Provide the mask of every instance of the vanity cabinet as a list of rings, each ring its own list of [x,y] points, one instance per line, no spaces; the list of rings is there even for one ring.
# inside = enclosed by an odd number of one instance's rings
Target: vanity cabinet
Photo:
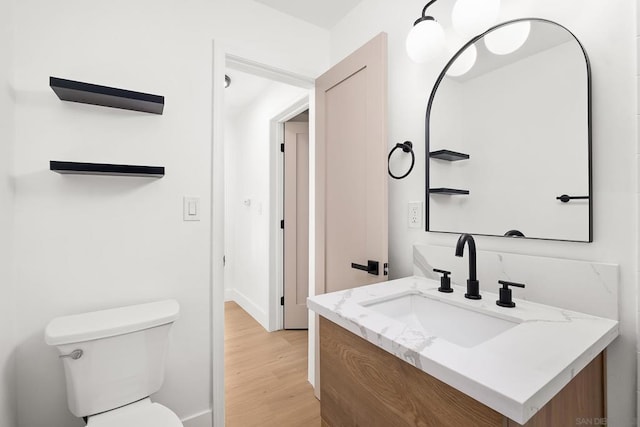
[[[320,315],[320,360],[321,414],[323,427],[354,426],[382,427],[419,426],[448,427],[475,426],[515,427],[520,425],[472,398],[328,320]],[[561,391],[526,423],[525,427],[539,427],[576,425],[579,421],[594,423],[605,418],[604,351],[574,377]]]

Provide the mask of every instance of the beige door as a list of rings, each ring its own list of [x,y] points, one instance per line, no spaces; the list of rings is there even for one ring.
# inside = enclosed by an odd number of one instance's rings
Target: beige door
[[[284,155],[284,329],[308,329],[308,311],[306,305],[306,300],[308,296],[309,250],[309,123],[293,122],[286,122],[285,126]]]
[[[361,286],[386,280],[386,265],[388,257],[387,150],[387,34],[381,33],[321,76],[316,81],[316,293],[319,294]],[[359,266],[366,268],[370,262],[378,263],[378,274],[353,268]],[[319,389],[318,341],[316,337],[316,396]]]
[[[316,254],[316,292],[320,294],[385,281],[384,269],[388,255],[387,160],[387,35],[382,33],[321,76],[316,81],[316,143],[317,147]],[[354,268],[352,264],[367,266],[369,261],[378,262],[378,275]]]

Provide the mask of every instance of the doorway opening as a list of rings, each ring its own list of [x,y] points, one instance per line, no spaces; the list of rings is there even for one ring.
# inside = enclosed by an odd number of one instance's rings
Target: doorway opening
[[[285,216],[284,199],[285,195],[284,158],[281,148],[288,126],[298,126],[300,122],[314,113],[309,111],[313,80],[298,76],[227,54],[225,71],[229,84],[224,91],[223,125],[224,155],[224,213],[225,379],[225,409],[228,425],[238,425],[260,419],[275,405],[274,401],[288,399],[282,392],[293,387],[300,398],[296,405],[305,409],[296,416],[304,417],[319,411],[308,377],[308,335],[306,331],[284,331],[284,285],[285,243],[281,221]],[[306,181],[299,185],[309,189],[308,172]],[[306,225],[302,222],[297,228],[309,228],[308,219]],[[307,160],[308,164],[309,139],[307,130]],[[306,203],[308,215],[309,194],[308,190]]]
[[[232,82],[225,91],[225,128],[224,133],[225,159],[225,301],[234,301],[269,332],[283,329],[283,258],[284,180],[284,158],[281,145],[285,140],[285,124],[296,117],[308,109],[308,95],[305,89],[235,69],[229,69],[227,74]],[[308,190],[308,179],[305,184]]]

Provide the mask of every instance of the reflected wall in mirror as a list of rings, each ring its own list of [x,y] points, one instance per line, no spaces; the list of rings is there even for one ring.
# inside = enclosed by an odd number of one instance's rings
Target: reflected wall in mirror
[[[426,182],[427,202],[427,231],[503,236],[510,231],[509,236],[572,241],[592,241],[590,67],[586,52],[574,35],[559,24],[541,19],[522,19],[501,24],[468,42],[449,62],[436,82],[427,109],[426,126],[427,166]],[[563,195],[575,197],[566,202],[557,198]]]

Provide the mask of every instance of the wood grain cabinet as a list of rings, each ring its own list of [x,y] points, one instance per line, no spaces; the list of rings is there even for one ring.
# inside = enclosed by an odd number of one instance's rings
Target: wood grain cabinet
[[[321,415],[323,427],[357,426],[376,427],[400,427],[404,426],[439,427],[494,427],[515,427],[520,425],[470,397],[320,316]],[[604,355],[601,353],[549,402],[526,423],[525,427],[575,426],[581,420],[601,420],[605,418],[604,386]]]

